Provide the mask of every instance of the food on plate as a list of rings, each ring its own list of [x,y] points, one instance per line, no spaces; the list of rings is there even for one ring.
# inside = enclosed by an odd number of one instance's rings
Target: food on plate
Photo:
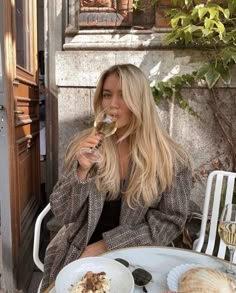
[[[233,280],[223,273],[219,271],[213,269],[205,268],[197,267],[199,268],[194,268],[189,270],[184,274],[180,280],[178,290],[182,293],[201,293],[199,292],[206,293],[234,293],[235,286]]]
[[[110,292],[110,282],[105,272],[95,273],[88,271],[85,275],[79,282],[72,286],[69,292],[72,293],[106,293]]]

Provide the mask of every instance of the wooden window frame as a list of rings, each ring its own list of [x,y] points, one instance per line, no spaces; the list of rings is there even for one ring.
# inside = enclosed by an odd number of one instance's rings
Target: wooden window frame
[[[15,72],[15,80],[18,80],[29,83],[33,85],[37,85],[37,82],[38,74],[33,72],[37,72],[36,70],[38,62],[37,57],[36,50],[37,52],[37,35],[33,32],[37,30],[37,1],[31,1],[25,0],[23,1],[28,1],[29,9],[29,18],[30,16],[29,25],[31,45],[31,46],[29,54],[31,68],[28,70],[24,68],[19,65],[15,64],[16,71]],[[13,43],[14,49],[13,47],[13,51],[16,55],[16,15],[15,15],[14,15]],[[14,0],[13,2],[14,8],[16,5],[16,1]],[[17,59],[15,55],[13,59],[13,61]],[[13,8],[14,14],[15,14],[15,8],[14,10]]]

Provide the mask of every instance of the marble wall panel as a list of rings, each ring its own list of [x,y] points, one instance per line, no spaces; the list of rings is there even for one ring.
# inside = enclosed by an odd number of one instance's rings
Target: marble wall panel
[[[56,57],[56,81],[58,86],[95,86],[101,72],[112,65],[120,63],[132,63],[140,67],[149,78],[151,80],[165,80],[173,76],[191,72],[196,69],[202,59],[202,53],[189,50],[170,51],[164,50],[157,51],[102,51],[69,51],[57,52]]]
[[[104,52],[82,51],[80,52],[58,52],[56,55],[56,80],[58,86],[64,86],[69,87],[73,86],[78,87],[95,87],[100,74],[104,70],[116,63],[116,52]]]
[[[91,104],[91,89],[79,88],[60,88],[58,98],[58,115],[59,119],[58,126],[58,145],[59,169],[61,173],[61,169],[62,170],[65,152],[69,143],[73,138],[77,134],[81,131],[88,127],[88,122],[92,119]]]

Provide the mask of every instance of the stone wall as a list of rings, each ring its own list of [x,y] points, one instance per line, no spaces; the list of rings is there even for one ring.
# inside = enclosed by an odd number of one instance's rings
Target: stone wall
[[[64,46],[65,51],[56,52],[56,83],[58,87],[58,112],[59,126],[58,130],[59,170],[62,171],[63,159],[67,144],[74,135],[86,127],[91,118],[93,93],[100,73],[111,65],[119,63],[132,63],[141,68],[150,80],[163,80],[176,75],[191,72],[195,69],[204,56],[204,52],[193,50],[180,50],[172,48],[163,47],[162,42],[163,34],[151,31],[141,32],[112,32],[108,33],[99,31],[95,34],[82,32]],[[174,104],[163,101],[158,106],[158,111],[164,126],[177,141],[182,144],[192,158],[193,166],[193,177],[195,182],[191,198],[201,207],[208,173],[220,165],[221,169],[228,170],[232,167],[229,147],[219,127],[214,118],[213,112],[208,102],[209,92],[206,88],[184,89],[184,96],[188,99],[194,110],[198,112],[201,119],[194,117]],[[236,92],[234,83],[230,90],[220,86],[219,90],[223,98],[222,107],[226,107],[226,114],[231,121],[235,120],[236,101],[234,97]]]

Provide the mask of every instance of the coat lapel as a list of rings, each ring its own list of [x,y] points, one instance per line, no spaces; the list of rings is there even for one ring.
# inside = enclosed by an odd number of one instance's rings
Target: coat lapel
[[[122,204],[120,218],[120,225],[134,225],[140,222],[141,220],[144,216],[147,210],[142,206],[137,206],[133,208],[130,208],[127,203],[124,196],[122,198]],[[129,162],[128,168],[128,172],[124,188],[123,192],[124,191],[126,191],[128,184],[129,183],[133,165],[133,163],[131,159]]]
[[[143,219],[144,216],[147,210],[148,209],[141,206],[137,206],[134,208],[133,209],[128,206],[127,202],[123,196],[122,201],[122,205],[120,217],[120,225],[134,225],[140,223],[141,219]]]
[[[105,194],[102,192],[100,192],[96,191],[95,193],[93,192],[89,194],[89,198],[88,217],[88,228],[86,240],[88,244],[88,242],[96,227],[102,212],[103,207],[105,198]]]

